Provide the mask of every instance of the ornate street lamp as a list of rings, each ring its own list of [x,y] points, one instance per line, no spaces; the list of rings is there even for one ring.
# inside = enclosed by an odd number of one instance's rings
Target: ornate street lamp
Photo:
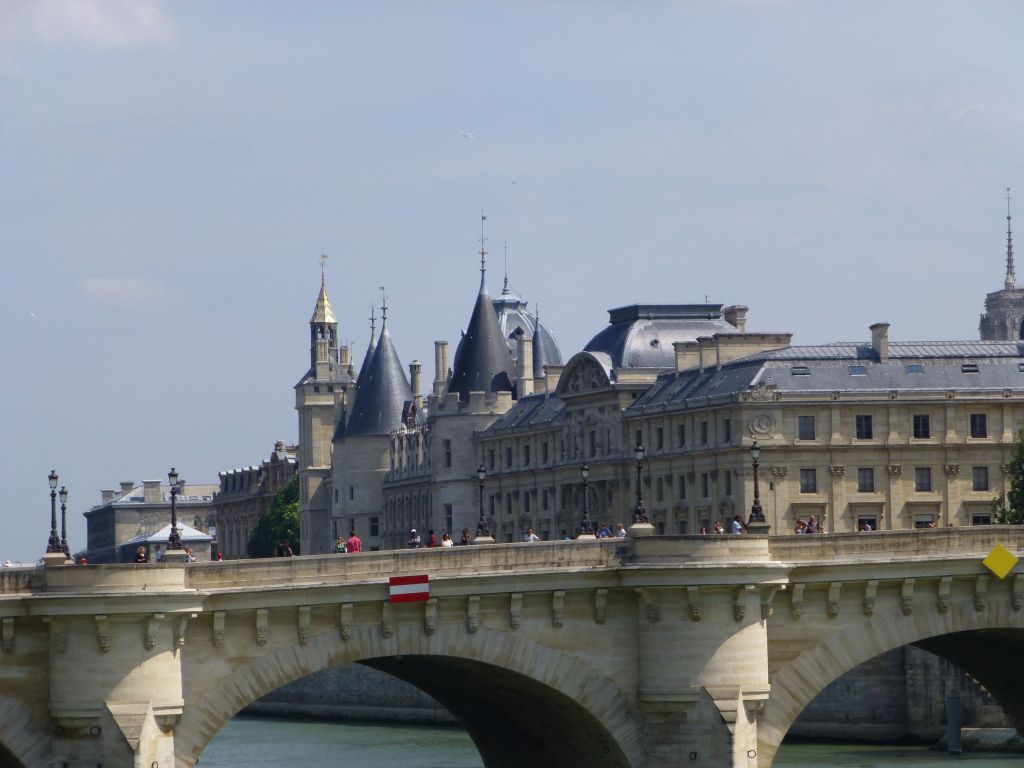
[[[594,531],[592,523],[590,519],[590,501],[588,483],[590,472],[589,464],[584,463],[579,470],[583,485],[583,514],[580,527],[580,537],[594,537]]]
[[[756,440],[751,445],[750,452],[753,468],[753,501],[749,518],[747,523],[765,523],[766,519],[761,506],[759,492],[759,482],[758,477],[759,461],[761,450]]]
[[[59,495],[61,504],[61,550],[66,557],[70,558],[70,554],[67,537],[66,526],[66,514],[68,494],[66,487],[62,485],[59,491]]]
[[[51,530],[46,551],[48,553],[63,553],[57,531],[56,514],[56,504],[58,475],[55,470],[51,470],[48,479],[50,489],[51,505]]]
[[[182,544],[179,532],[177,527],[176,498],[179,492],[178,479],[178,474],[175,468],[172,467],[168,474],[168,478],[170,486],[171,502],[171,527],[167,545],[167,550],[182,550]]]
[[[634,457],[636,461],[637,480],[636,489],[636,503],[633,514],[633,524],[639,523],[649,524],[649,520],[643,499],[642,490],[642,477],[643,463],[645,456],[645,450],[642,444],[638,443],[634,450]]]
[[[488,522],[484,512],[484,491],[486,476],[486,468],[482,462],[477,469],[477,473],[479,492],[479,519],[476,537],[476,540],[492,540]]]

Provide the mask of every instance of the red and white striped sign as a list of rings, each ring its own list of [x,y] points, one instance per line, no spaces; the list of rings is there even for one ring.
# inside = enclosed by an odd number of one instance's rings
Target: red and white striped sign
[[[429,576],[425,575],[397,576],[389,578],[390,602],[395,603],[425,601],[429,599]]]

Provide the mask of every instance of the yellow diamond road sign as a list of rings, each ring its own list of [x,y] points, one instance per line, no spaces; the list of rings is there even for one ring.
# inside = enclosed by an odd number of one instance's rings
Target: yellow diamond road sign
[[[1005,578],[1018,562],[1018,558],[1005,547],[1001,544],[997,544],[982,562],[984,566],[1001,579]]]

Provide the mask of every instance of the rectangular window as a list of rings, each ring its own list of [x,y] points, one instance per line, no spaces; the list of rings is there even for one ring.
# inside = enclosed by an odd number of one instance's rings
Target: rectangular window
[[[972,468],[972,490],[977,491],[989,491],[989,478],[987,466],[976,466]]]
[[[637,430],[635,434],[635,446],[639,446],[643,444],[642,437],[642,430]]]
[[[848,369],[851,376],[866,376],[866,366],[858,364],[853,365],[849,365]]]
[[[445,516],[446,526],[445,530],[450,533],[453,533],[453,505],[449,503],[443,505],[444,512]]]
[[[688,531],[688,520],[678,520],[677,523],[677,529],[678,535],[687,535]]]
[[[706,499],[709,495],[709,477],[708,473],[702,473],[701,478],[701,483],[702,497]]]
[[[334,503],[338,503],[339,499],[339,495],[338,490],[336,487],[334,490]]]
[[[529,514],[531,511],[531,500],[529,492],[525,492],[523,498],[523,509],[524,513]]]
[[[708,441],[708,425],[707,421],[702,421],[700,424],[700,440],[702,445],[707,445]]]
[[[856,439],[867,440],[873,439],[873,420],[871,415],[855,415]]]
[[[971,525],[992,525],[992,515],[985,513],[972,513],[971,518]]]
[[[379,536],[379,518],[375,516],[369,518],[369,531],[371,537],[375,537]]]
[[[915,491],[920,492],[930,492],[932,489],[932,483],[931,468],[927,467],[917,467],[915,470]]]
[[[795,376],[809,376],[810,374],[808,366],[802,365],[791,366],[791,374]]]
[[[913,437],[917,439],[925,439],[930,438],[930,422],[929,415],[925,414],[915,414],[913,417]]]
[[[678,479],[679,489],[679,499],[686,499],[686,483],[684,475],[680,475]]]
[[[541,445],[541,460],[542,464],[547,465],[549,458],[549,447],[548,442],[544,441]]]
[[[800,493],[817,493],[816,468],[800,468]]]
[[[596,431],[592,430],[589,433],[589,456],[592,458],[596,456],[597,452],[597,446]]]
[[[731,431],[731,419],[726,417],[723,421],[723,441],[726,443],[730,443],[732,438]]]
[[[354,500],[354,486],[350,485],[348,491],[349,501]]]
[[[488,469],[492,471],[495,469],[495,460],[496,462],[495,454],[495,450],[491,449],[488,453]]]
[[[857,472],[858,492],[865,493],[875,492],[874,468],[858,468]]]
[[[448,439],[443,440],[444,462],[444,466],[448,468],[452,467],[452,441]]]
[[[664,485],[663,478],[659,477],[656,481],[656,487],[657,501],[662,502],[664,499]]]
[[[732,496],[732,474],[731,470],[726,470],[724,473],[724,495],[728,496]]]
[[[496,503],[495,496],[493,494],[489,496],[489,515],[493,518],[495,513]]]
[[[802,415],[798,417],[798,440],[815,440],[815,417],[812,415]]]
[[[528,444],[523,446],[523,467],[529,467],[531,462],[531,456],[530,445]]]
[[[512,450],[511,446],[506,446],[505,453],[505,464],[506,468],[512,468]]]
[[[664,431],[662,427],[658,427],[656,431],[656,450],[662,450],[664,447]]]
[[[924,374],[923,365],[918,363],[911,363],[905,365],[905,369],[906,373],[911,374]]]
[[[541,493],[542,507],[542,511],[548,511],[549,507],[549,494],[547,489],[543,489]]]
[[[983,413],[978,414],[970,414],[970,436],[973,438],[987,438],[987,416]]]
[[[513,501],[511,493],[507,493],[505,500],[505,510],[507,515],[511,516],[513,511]]]
[[[679,447],[683,447],[685,444],[685,432],[686,432],[684,423],[677,426],[677,442]]]

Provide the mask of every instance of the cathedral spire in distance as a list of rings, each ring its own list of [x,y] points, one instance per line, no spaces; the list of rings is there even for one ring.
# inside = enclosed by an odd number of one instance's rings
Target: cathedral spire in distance
[[[1013,255],[1013,251],[1012,230],[1011,226],[1012,220],[1010,209],[1010,202],[1011,198],[1010,194],[1011,188],[1007,186],[1006,190],[1007,210],[1007,249],[1006,254],[1007,268],[1004,289],[1011,290],[1015,288],[1015,279]]]

